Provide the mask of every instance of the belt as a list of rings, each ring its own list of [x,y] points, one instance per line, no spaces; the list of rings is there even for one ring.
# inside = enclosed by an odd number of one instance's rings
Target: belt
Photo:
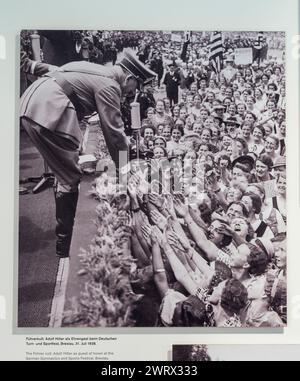
[[[84,118],[85,114],[85,112],[80,100],[79,99],[77,95],[74,91],[70,83],[64,78],[60,72],[56,71],[48,73],[44,76],[54,78],[57,83],[61,88],[65,94],[69,99],[73,105],[75,109],[77,116],[78,120],[80,121]]]

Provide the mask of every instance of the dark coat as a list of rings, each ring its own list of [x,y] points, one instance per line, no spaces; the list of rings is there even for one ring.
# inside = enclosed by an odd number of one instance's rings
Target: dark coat
[[[180,83],[180,75],[176,72],[174,72],[172,76],[170,73],[171,72],[167,72],[164,79],[164,83],[166,86],[166,90],[167,94],[177,94],[178,92],[178,87]]]

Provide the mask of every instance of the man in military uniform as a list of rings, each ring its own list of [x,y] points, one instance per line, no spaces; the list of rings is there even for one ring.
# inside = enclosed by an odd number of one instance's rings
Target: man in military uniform
[[[79,122],[84,116],[89,115],[96,111],[99,115],[100,123],[109,151],[117,169],[120,167],[119,158],[119,151],[127,153],[128,149],[120,108],[121,98],[127,94],[134,94],[138,87],[147,83],[155,77],[155,73],[150,70],[137,59],[132,51],[125,50],[123,59],[113,67],[107,67],[87,62],[71,62],[62,66],[56,70],[48,73],[43,77],[34,82],[24,93],[21,98],[20,113],[20,122],[52,171],[58,181],[55,191],[57,225],[56,229],[57,239],[56,252],[59,257],[68,257],[78,197],[78,187],[82,174],[78,161],[79,157],[79,150],[82,140]]]

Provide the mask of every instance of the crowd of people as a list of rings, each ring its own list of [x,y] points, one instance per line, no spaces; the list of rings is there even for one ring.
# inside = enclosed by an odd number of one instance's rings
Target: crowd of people
[[[125,48],[129,47],[136,50],[141,36],[141,32],[127,31],[122,32],[78,30],[70,31],[63,30],[61,31],[39,30],[38,33],[40,35],[41,43],[41,60],[44,61],[43,53],[43,49],[45,42],[48,39],[54,42],[57,46],[61,46],[65,50],[72,50],[73,46],[75,55],[75,45],[76,47],[77,57],[67,57],[71,60],[83,60],[100,64],[111,62],[115,63],[117,58],[117,54]],[[32,50],[32,38],[33,30],[22,30],[20,38],[21,46],[21,50],[25,52],[29,58],[33,59]],[[68,51],[69,56],[72,52]]]
[[[133,232],[131,237],[132,253],[140,270],[142,282],[147,283],[148,279],[142,270],[149,269],[161,300],[156,322],[157,326],[275,327],[281,327],[287,323],[286,302],[286,159],[285,72],[284,63],[271,59],[241,67],[234,64],[234,50],[227,54],[224,67],[220,73],[215,73],[207,63],[208,56],[198,58],[191,55],[185,61],[172,52],[166,50],[162,53],[156,52],[145,60],[150,66],[157,53],[163,62],[164,71],[157,89],[150,85],[140,95],[142,121],[141,138],[137,143],[134,132],[130,135],[132,157],[140,159],[132,162],[128,190],[131,206]],[[157,93],[160,88],[167,90],[161,98]],[[147,297],[147,286],[143,291]]]

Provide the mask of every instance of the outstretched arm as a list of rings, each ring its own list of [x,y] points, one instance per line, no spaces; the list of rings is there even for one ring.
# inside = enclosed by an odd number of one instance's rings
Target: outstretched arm
[[[191,216],[188,208],[182,201],[179,197],[176,197],[174,201],[175,208],[177,213],[182,217],[183,217],[194,240],[198,247],[206,253],[207,257],[210,261],[214,261],[217,257],[219,249],[217,247],[214,243],[208,240],[202,228],[197,225]]]
[[[168,259],[175,276],[175,277],[179,283],[180,282],[185,289],[192,295],[196,295],[198,287],[195,283],[191,278],[188,272],[184,266],[180,261],[170,246],[166,241],[163,245],[163,247],[164,251]]]
[[[189,243],[187,246],[184,246],[185,256],[186,256],[186,260],[191,268],[195,271],[199,270],[203,282],[202,287],[208,287],[209,284],[214,274],[214,272],[210,266],[208,264],[196,251]],[[173,232],[168,234],[168,241],[172,247],[173,248],[174,246],[178,246],[178,238],[177,233]]]
[[[138,261],[137,263],[138,267],[143,267],[149,265],[150,262],[148,257],[144,251],[135,233],[134,232],[131,236],[131,244],[133,255],[137,260]]]
[[[169,288],[169,287],[165,270],[161,255],[161,250],[157,242],[153,244],[152,249],[152,263],[155,283],[162,298],[165,295]]]
[[[139,205],[137,197],[137,190],[136,186],[132,183],[131,182],[128,186],[128,192],[130,196],[131,202],[131,209],[133,213],[132,221],[133,223],[133,229],[140,244],[143,250],[143,251],[147,256],[149,259],[151,256],[151,252],[149,246],[145,240],[142,233],[141,228],[145,221],[145,217],[139,207]]]
[[[116,85],[111,85],[101,89],[95,94],[96,107],[99,115],[101,127],[110,154],[117,168],[119,168],[128,163],[126,162],[123,163],[119,160],[120,152],[127,158],[128,148],[127,138],[124,132],[124,126],[121,115],[121,89]]]
[[[157,228],[148,226],[143,227],[143,233],[146,239],[150,239],[152,248],[152,262],[154,278],[154,281],[162,298],[163,298],[167,291],[168,291],[169,287],[162,257],[159,242],[160,233]]]

